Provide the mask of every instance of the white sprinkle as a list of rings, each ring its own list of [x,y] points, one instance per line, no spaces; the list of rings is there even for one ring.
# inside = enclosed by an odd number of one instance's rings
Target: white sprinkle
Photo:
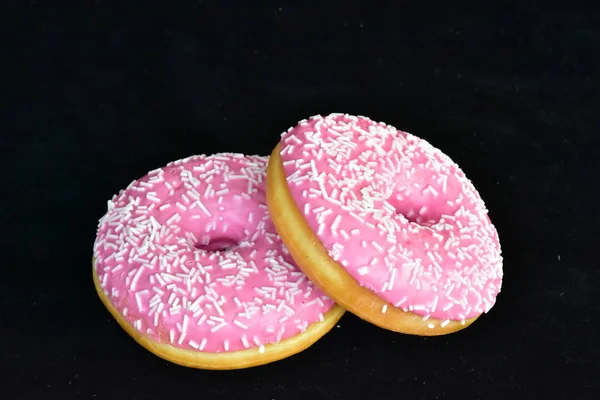
[[[140,268],[138,269],[131,282],[130,290],[135,291],[136,289],[137,283],[144,269],[145,269],[144,266],[140,266]]]
[[[313,213],[316,214],[320,213],[325,210],[325,207],[323,206],[319,206],[321,207],[318,207],[312,210]]]
[[[400,307],[401,305],[407,301],[407,297],[405,295],[402,299],[394,304],[395,307]]]
[[[372,241],[371,244],[376,248],[378,252],[382,253],[384,252],[384,248],[377,243],[378,242]]]
[[[281,154],[284,155],[284,153],[288,153],[286,154],[291,155],[293,153],[294,149],[294,145],[288,145],[283,148],[285,149],[282,149]]]
[[[248,329],[248,326],[244,324],[236,319],[235,320],[234,318],[233,323],[236,325],[245,330]]]
[[[427,253],[428,259],[429,257],[431,261],[433,262],[437,261],[436,260],[433,254],[431,253],[433,252],[428,251]]]
[[[149,192],[146,194],[146,198],[151,201],[156,202],[160,202],[160,199],[154,195],[156,193],[154,192]]]
[[[226,326],[227,326],[227,323],[225,322],[223,322],[218,325],[217,325],[212,328],[211,329],[211,333],[213,333],[217,331]]]
[[[397,272],[397,269],[395,268],[393,269],[392,270],[391,275],[388,286],[387,290],[390,291],[391,291],[394,285]]]
[[[197,322],[196,324],[197,326],[201,326],[207,319],[208,318],[207,314],[203,314]]]
[[[203,351],[207,343],[207,338],[203,338],[198,349],[198,350]]]
[[[158,308],[154,315],[153,322],[153,323],[155,327],[158,326],[158,320],[161,313],[164,308],[164,303],[160,303],[158,306]]]
[[[170,217],[166,222],[166,225],[170,225],[174,222],[180,219],[182,219],[181,218],[180,214],[176,213]]]
[[[439,325],[443,328],[447,326],[450,322],[450,320],[446,320],[444,321]]]
[[[317,171],[316,165],[314,159],[312,159],[309,161],[310,165],[313,175],[313,179],[315,179],[319,174],[318,169]]]
[[[249,348],[250,347],[250,343],[248,341],[246,336],[244,334],[241,338],[242,343],[245,348]]]
[[[206,207],[200,200],[196,200],[196,202],[195,202],[206,215],[210,217],[212,215],[208,209]]]
[[[431,312],[434,313],[436,311],[439,299],[439,297],[437,294],[434,298],[433,303],[431,307]],[[434,292],[436,291],[438,290],[434,290]],[[434,286],[435,288],[435,285]]]
[[[370,269],[366,266],[365,266],[358,268],[358,270],[357,271],[359,275],[363,276],[367,274],[368,274],[369,270]]]
[[[204,198],[208,198],[212,190],[212,184],[209,183],[206,188],[204,195]]]
[[[322,179],[320,179],[316,182],[318,182],[319,186],[320,189],[322,194],[325,199],[329,199],[329,197],[326,191],[324,183]]]
[[[182,330],[183,333],[187,332],[188,325],[189,323],[189,319],[188,315],[184,315],[183,319]]]
[[[334,235],[337,235],[337,229],[342,219],[341,215],[338,214],[335,218],[331,226],[331,230]]]
[[[146,289],[139,292],[135,293],[135,297],[138,309],[138,310],[143,311],[144,309],[143,304],[142,306],[141,296],[147,294],[148,292],[148,290]]]
[[[325,224],[321,223],[320,223],[318,228],[317,235],[319,235],[319,236],[323,234],[325,229]]]
[[[382,313],[386,313],[387,311],[388,305],[386,304],[384,304],[381,311]]]
[[[306,203],[304,206],[304,215],[307,216],[309,215],[310,211],[310,203]]]
[[[155,278],[160,282],[158,283],[162,286],[165,286],[166,284],[165,280],[162,278],[160,274],[154,274]]]
[[[106,286],[106,282],[108,277],[108,275],[106,272],[102,277],[101,286],[104,287]]]

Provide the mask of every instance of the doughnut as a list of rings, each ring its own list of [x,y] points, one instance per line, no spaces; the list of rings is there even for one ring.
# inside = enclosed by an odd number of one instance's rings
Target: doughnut
[[[266,157],[221,153],[209,156],[201,155],[172,162],[135,181],[108,201],[107,212],[99,221],[92,259],[94,283],[100,299],[122,328],[142,346],[157,356],[185,367],[222,370],[246,368],[265,364],[288,357],[309,347],[330,330],[345,312],[299,270],[274,228],[266,204],[265,193]]]
[[[299,268],[339,305],[363,319],[385,329],[413,335],[434,336],[456,332],[468,326],[495,304],[503,276],[501,251],[498,235],[488,216],[484,201],[462,171],[448,156],[422,139],[381,122],[375,122],[366,117],[343,114],[333,114],[326,116],[315,116],[302,121],[281,135],[281,140],[272,153],[267,170],[267,203],[275,227]]]

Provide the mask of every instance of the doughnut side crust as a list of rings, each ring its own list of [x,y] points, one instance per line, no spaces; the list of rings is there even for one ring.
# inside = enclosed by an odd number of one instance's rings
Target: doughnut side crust
[[[447,322],[433,318],[424,319],[422,316],[396,307],[377,296],[374,292],[360,285],[340,264],[333,260],[317,236],[310,228],[289,191],[281,157],[281,144],[278,144],[271,154],[267,171],[267,203],[274,225],[297,265],[311,280],[314,284],[322,290],[338,304],[359,317],[382,328],[401,333],[424,336],[436,336],[452,333],[465,328],[474,322],[478,316],[465,320],[464,323],[455,320]]]
[[[276,343],[264,345],[264,351],[257,347],[237,351],[218,353],[203,352],[179,348],[166,343],[160,343],[154,340],[150,336],[142,334],[138,331],[118,312],[102,289],[96,273],[96,268],[92,259],[93,273],[93,279],[96,290],[103,304],[118,323],[136,342],[155,355],[163,359],[185,367],[210,370],[231,370],[248,368],[268,364],[291,356],[301,352],[311,346],[334,327],[346,311],[340,305],[334,305],[324,316],[324,320],[311,325],[302,333]]]

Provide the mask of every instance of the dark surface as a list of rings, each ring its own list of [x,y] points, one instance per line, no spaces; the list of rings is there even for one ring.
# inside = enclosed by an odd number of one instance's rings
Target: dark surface
[[[3,45],[0,106],[2,265],[0,284],[0,398],[5,399],[375,399],[595,399],[600,388],[600,274],[597,254],[600,236],[597,187],[599,162],[600,58],[599,6],[513,6],[405,5],[379,7],[374,4],[308,7],[306,2],[278,2],[180,1],[156,10],[143,1],[134,6],[113,5],[100,0],[75,7],[43,6],[42,2],[19,2],[19,8],[2,4],[0,31]],[[282,131],[309,115],[339,111],[367,115],[423,137],[456,160],[481,192],[502,240],[506,278],[495,308],[464,332],[437,338],[412,337],[386,332],[347,314],[338,327],[307,351],[275,364],[242,371],[214,372],[187,369],[165,362],[140,347],[121,330],[99,301],[92,284],[90,263],[97,219],[105,212],[106,200],[134,179],[170,161],[193,154],[232,151],[268,155]]]

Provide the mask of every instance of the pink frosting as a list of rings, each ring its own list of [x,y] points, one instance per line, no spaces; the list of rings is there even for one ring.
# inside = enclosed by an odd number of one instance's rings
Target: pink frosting
[[[303,332],[309,325],[320,320],[334,303],[311,283],[297,267],[274,229],[265,204],[265,179],[267,158],[234,154],[219,154],[211,156],[196,156],[173,162],[133,182],[108,203],[108,213],[100,220],[94,251],[96,270],[102,288],[118,311],[140,332],[160,341],[159,330],[173,346],[207,352],[224,352],[256,347],[262,352],[265,344],[275,343]]]
[[[470,181],[450,158],[424,140],[385,124],[375,122],[367,118],[333,113],[326,117],[316,116],[303,121],[283,134],[281,155],[290,192],[310,226],[328,250],[331,257],[343,266],[360,284],[395,306],[422,316],[426,319],[432,317],[443,320],[442,326],[453,320],[464,320],[488,311],[494,304],[501,287],[503,273],[501,251],[497,233],[489,219],[484,203]]]

